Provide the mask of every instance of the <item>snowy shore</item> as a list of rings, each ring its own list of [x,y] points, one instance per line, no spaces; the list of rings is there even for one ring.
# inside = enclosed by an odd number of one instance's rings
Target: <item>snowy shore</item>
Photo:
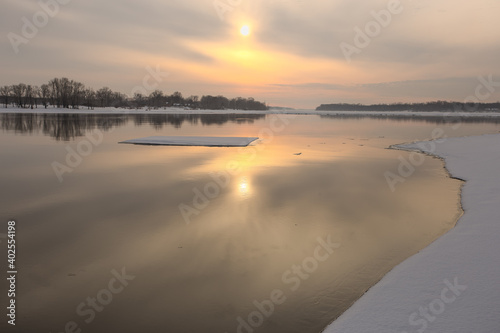
[[[136,114],[212,114],[216,115],[235,114],[280,114],[303,115],[336,115],[340,116],[345,115],[372,116],[401,116],[416,117],[420,116],[433,117],[473,117],[500,118],[500,112],[456,112],[442,111],[426,112],[404,111],[328,111],[306,110],[276,110],[272,109],[264,111],[255,110],[186,110],[182,108],[148,109],[100,108],[95,108],[94,110],[90,110],[84,107],[76,109],[46,108],[40,107],[33,109],[7,108],[0,108],[0,113],[41,113],[58,114],[62,113],[77,114],[127,114],[131,115]]]
[[[403,149],[423,151],[443,158],[451,175],[466,181],[462,193],[462,202],[465,213],[458,222],[456,227],[422,251],[397,266],[324,331],[326,333],[343,333],[380,332],[387,333],[438,332],[483,333],[500,332],[500,254],[500,134],[448,139],[441,143],[418,143],[396,146]]]

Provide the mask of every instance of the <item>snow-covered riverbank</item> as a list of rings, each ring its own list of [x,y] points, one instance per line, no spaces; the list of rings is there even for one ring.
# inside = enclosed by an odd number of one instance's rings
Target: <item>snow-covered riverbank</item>
[[[477,117],[500,118],[500,112],[446,112],[448,111],[436,112],[392,111],[382,112],[384,111],[328,111],[306,110],[274,110],[272,109],[264,111],[240,110],[186,110],[182,108],[167,108],[155,110],[153,109],[135,109],[113,108],[95,108],[93,111],[83,107],[79,109],[46,108],[40,107],[33,109],[7,108],[0,108],[0,113],[48,113],[52,114],[57,113],[84,114],[281,114],[304,115],[333,115],[384,116],[403,116],[416,117],[420,116],[433,117]]]
[[[461,332],[487,333],[500,332],[500,290],[499,286],[500,279],[500,135],[485,135],[483,136],[448,139],[441,143],[417,145],[417,143],[397,146],[404,149],[421,150],[443,158],[451,175],[466,181],[462,193],[462,201],[465,212],[455,228],[420,252],[397,266],[372,288],[347,311],[325,330],[325,333],[362,333]]]

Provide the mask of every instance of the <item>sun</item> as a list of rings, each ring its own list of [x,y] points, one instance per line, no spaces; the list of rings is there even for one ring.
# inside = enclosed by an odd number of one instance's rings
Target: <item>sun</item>
[[[249,26],[247,25],[245,25],[241,27],[240,32],[243,36],[249,36],[251,31]]]

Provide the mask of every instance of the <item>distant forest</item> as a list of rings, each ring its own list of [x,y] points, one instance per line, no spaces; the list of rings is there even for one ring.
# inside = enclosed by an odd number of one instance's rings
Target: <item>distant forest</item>
[[[406,103],[384,104],[365,105],[361,104],[349,104],[345,103],[333,104],[323,104],[315,109],[319,111],[421,111],[425,112],[438,111],[452,111],[460,112],[467,111],[471,112],[478,111],[494,111],[498,112],[500,109],[500,102],[492,103],[483,103],[469,104],[457,102],[439,101],[433,101],[435,102],[419,103]]]
[[[249,110],[267,110],[268,106],[264,103],[257,101],[252,98],[244,98],[240,97],[229,99],[223,96],[190,96],[185,99],[179,91],[167,96],[160,90],[153,91],[147,96],[137,92],[133,97],[113,91],[109,87],[104,87],[96,91],[79,82],[65,78],[55,78],[40,86],[29,85],[22,83],[15,85],[0,87],[0,98],[5,106],[13,105],[20,108],[38,108],[38,106],[46,108],[51,107],[77,109],[84,106],[89,109],[110,107],[131,108],[149,108],[182,107],[188,109],[202,109],[217,110],[226,109]]]

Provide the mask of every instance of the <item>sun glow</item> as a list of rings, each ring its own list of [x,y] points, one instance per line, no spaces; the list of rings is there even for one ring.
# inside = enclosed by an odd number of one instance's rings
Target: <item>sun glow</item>
[[[247,25],[245,25],[241,27],[240,32],[243,36],[249,36],[251,31],[250,27]]]

